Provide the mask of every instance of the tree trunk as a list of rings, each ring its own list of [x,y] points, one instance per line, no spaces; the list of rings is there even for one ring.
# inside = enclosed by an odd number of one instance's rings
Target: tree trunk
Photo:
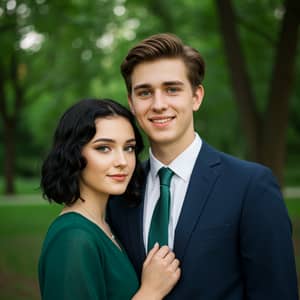
[[[283,174],[286,152],[286,135],[288,124],[289,99],[291,94],[294,78],[296,60],[300,18],[300,4],[299,0],[285,0],[285,12],[282,23],[277,48],[274,66],[270,84],[268,100],[268,107],[266,112],[261,151],[261,163],[271,167],[281,183],[283,183]]]
[[[3,127],[3,135],[4,157],[3,170],[5,186],[5,194],[12,194],[15,192],[14,187],[14,169],[13,165],[14,159],[14,146],[13,135],[14,137],[13,129],[15,125],[12,119],[9,118],[8,113],[7,105],[4,86],[5,84],[5,78],[4,80],[5,71],[2,65],[0,63],[0,115],[2,119]]]
[[[18,71],[18,61],[16,53],[13,53],[11,57],[9,73],[0,63],[0,115],[2,119],[4,130],[4,164],[5,190],[5,194],[14,194],[15,192],[14,184],[15,174],[15,152],[16,132],[17,122],[20,116],[20,112],[22,108],[23,102],[23,91],[20,83]],[[7,105],[8,98],[5,93],[5,89],[4,87],[7,83],[11,84],[14,92],[12,101],[14,101],[13,110],[10,112]]]
[[[14,194],[15,192],[14,183],[15,173],[14,175],[15,165],[15,140],[14,140],[16,128],[16,123],[14,119],[10,118],[11,119],[6,119],[4,122],[4,166],[5,188],[5,194]]]
[[[245,133],[249,145],[251,150],[251,159],[262,163],[270,167],[278,179],[281,185],[283,184],[283,176],[286,146],[286,132],[288,124],[288,107],[294,75],[300,17],[299,10],[300,2],[297,0],[286,0],[284,17],[276,51],[276,56],[269,91],[267,110],[265,111],[263,120],[259,115],[254,95],[253,95],[236,27],[236,19],[232,4],[230,0],[216,0],[217,8],[220,20],[221,30],[223,34],[225,50],[228,62],[234,92]]]
[[[259,159],[260,130],[261,122],[255,106],[255,97],[251,85],[249,76],[247,72],[246,65],[241,46],[236,26],[236,21],[231,0],[216,0],[217,9],[219,16],[220,28],[222,33],[226,56],[232,84],[234,94],[237,105],[241,123],[244,129],[248,145],[249,153],[247,153],[250,159],[255,160]]]

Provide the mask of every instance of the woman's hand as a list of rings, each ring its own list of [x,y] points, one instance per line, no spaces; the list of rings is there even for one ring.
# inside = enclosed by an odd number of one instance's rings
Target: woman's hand
[[[157,243],[156,243],[149,253],[144,262],[143,267],[141,282],[141,286],[136,296],[139,296],[143,299],[160,300],[164,298],[172,289],[179,279],[181,271],[179,267],[179,260],[175,258],[175,254],[170,250],[168,246],[162,246],[161,249]],[[138,298],[134,297],[134,300],[141,299],[138,297]]]

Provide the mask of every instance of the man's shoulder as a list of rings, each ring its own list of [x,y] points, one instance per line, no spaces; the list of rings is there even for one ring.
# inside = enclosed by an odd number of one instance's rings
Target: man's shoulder
[[[219,165],[220,163],[221,168],[225,169],[234,170],[238,171],[238,173],[248,172],[252,173],[253,172],[266,172],[268,173],[272,171],[267,167],[259,163],[252,161],[247,160],[245,159],[219,150],[205,142],[203,142],[203,147],[200,152],[199,155],[199,159],[200,157],[202,149],[205,152],[209,152],[216,157],[218,157]]]

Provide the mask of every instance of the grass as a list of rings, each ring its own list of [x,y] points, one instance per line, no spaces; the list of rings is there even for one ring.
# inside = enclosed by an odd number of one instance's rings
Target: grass
[[[0,254],[0,300],[5,300],[9,299],[18,300],[40,300],[37,278],[37,266],[40,250],[44,236],[50,223],[57,215],[61,208],[57,205],[37,204],[16,204],[0,204],[0,237],[1,241]],[[300,278],[300,199],[286,200],[287,206],[293,223],[294,233],[294,240],[297,268]]]
[[[10,299],[19,300],[40,300],[37,279],[37,267],[38,259],[42,242],[47,229],[50,223],[57,216],[60,207],[56,205],[2,205],[0,208],[0,235],[1,239],[0,258],[0,300]]]

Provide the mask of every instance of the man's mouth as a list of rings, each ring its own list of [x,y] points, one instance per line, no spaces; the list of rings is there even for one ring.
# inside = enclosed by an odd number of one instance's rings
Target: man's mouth
[[[150,121],[155,124],[165,124],[169,122],[175,118],[176,117],[158,117],[160,118],[154,117],[156,118],[150,118]]]

